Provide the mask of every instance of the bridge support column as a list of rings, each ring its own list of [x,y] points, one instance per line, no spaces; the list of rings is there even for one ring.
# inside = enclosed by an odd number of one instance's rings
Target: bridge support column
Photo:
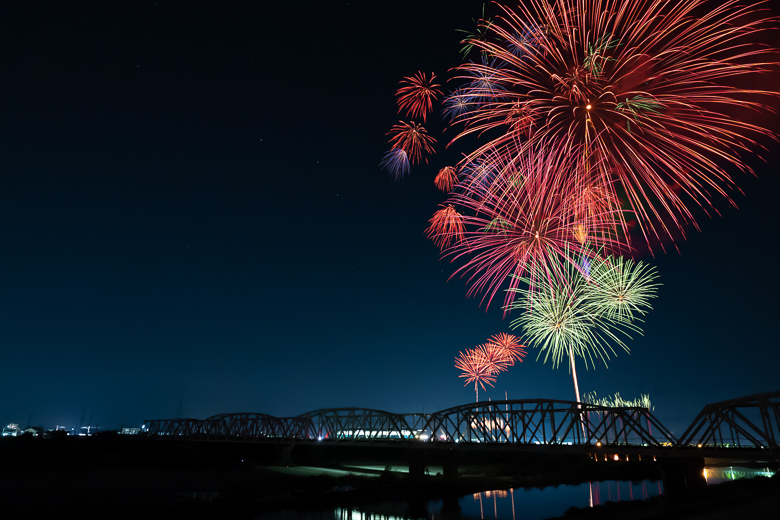
[[[704,475],[704,459],[700,457],[677,457],[660,460],[663,478],[664,494],[672,499],[698,493],[705,489],[707,485]]]
[[[423,479],[426,473],[426,466],[425,453],[419,449],[408,449],[408,460],[409,478],[416,479]]]
[[[458,468],[457,451],[451,450],[445,453],[443,463],[443,477],[446,479],[456,479],[458,475]]]

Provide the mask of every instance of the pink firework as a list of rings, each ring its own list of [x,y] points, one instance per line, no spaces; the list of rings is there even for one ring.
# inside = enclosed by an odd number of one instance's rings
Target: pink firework
[[[612,208],[602,208],[596,214],[583,213],[575,203],[582,194],[582,187],[570,178],[572,169],[579,159],[577,154],[560,152],[561,146],[553,146],[538,151],[530,150],[510,164],[498,165],[489,177],[469,182],[461,181],[461,189],[452,194],[449,201],[454,207],[463,208],[464,239],[442,251],[445,256],[466,262],[453,275],[467,276],[470,296],[483,292],[482,302],[489,305],[500,290],[517,288],[523,275],[530,274],[532,289],[538,273],[556,273],[552,267],[561,259],[576,266],[582,257],[593,256],[592,250],[618,249],[620,242],[615,238],[621,215]],[[513,301],[515,291],[505,291],[504,307]],[[582,229],[587,230],[588,242],[581,243]]]
[[[441,169],[435,178],[434,183],[438,189],[446,193],[452,190],[457,183],[458,177],[456,169],[450,166],[448,166]]]
[[[427,115],[432,110],[433,102],[437,100],[443,93],[437,88],[442,85],[433,83],[436,77],[432,72],[429,79],[424,72],[420,72],[410,77],[402,78],[401,85],[396,94],[398,98],[399,114],[403,109],[409,117],[416,118],[420,116],[425,124]]]
[[[451,205],[447,205],[436,211],[429,221],[430,225],[426,231],[426,236],[434,242],[440,250],[448,247],[453,243],[460,242],[463,238],[464,229],[463,222],[463,217]]]
[[[434,154],[433,144],[437,141],[428,134],[423,126],[413,122],[407,123],[399,120],[399,123],[393,126],[387,135],[391,136],[390,141],[394,149],[399,148],[405,151],[408,155],[411,164],[419,163],[423,153]]]
[[[777,89],[765,90],[748,86],[768,83],[760,75],[778,68],[777,51],[762,42],[773,41],[776,18],[762,18],[767,12],[755,6],[743,6],[736,0],[688,0],[682,3],[659,0],[529,0],[499,7],[503,15],[481,26],[486,36],[468,41],[484,56],[480,62],[463,64],[458,70],[464,83],[444,105],[460,107],[453,122],[464,125],[456,140],[471,134],[485,138],[481,147],[467,154],[468,162],[475,163],[488,152],[513,157],[544,142],[554,142],[580,157],[569,171],[567,183],[575,179],[581,190],[594,189],[595,202],[580,201],[592,214],[610,210],[621,199],[636,218],[646,243],[672,237],[695,223],[691,203],[711,212],[715,198],[726,198],[734,183],[731,172],[751,170],[742,157],[756,149],[756,139],[772,132],[744,118],[744,113],[775,111],[768,106],[776,101]],[[621,218],[622,240],[628,242],[629,222]],[[580,230],[580,239],[590,239],[590,230]]]

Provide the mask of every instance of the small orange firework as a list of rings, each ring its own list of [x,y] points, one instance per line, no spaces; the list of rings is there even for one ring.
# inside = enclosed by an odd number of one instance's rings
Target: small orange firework
[[[455,359],[455,367],[463,372],[460,376],[465,379],[464,387],[473,382],[477,400],[478,402],[478,385],[486,391],[485,382],[492,387],[496,380],[498,371],[495,365],[490,359],[490,353],[485,350],[481,345],[474,349],[467,349],[459,354]]]
[[[452,190],[457,183],[458,179],[457,171],[452,166],[448,166],[441,169],[436,177],[435,176],[434,183],[438,189],[446,193]]]
[[[491,337],[488,341],[488,343],[494,346],[498,351],[498,355],[502,356],[508,366],[513,366],[515,361],[522,362],[527,353],[524,346],[519,343],[519,339],[516,336],[504,333],[500,333]]]
[[[450,204],[435,212],[429,221],[430,225],[426,231],[426,236],[435,243],[437,247],[442,250],[448,247],[453,243],[457,243],[463,240],[464,232],[463,220],[462,215],[455,210]]]

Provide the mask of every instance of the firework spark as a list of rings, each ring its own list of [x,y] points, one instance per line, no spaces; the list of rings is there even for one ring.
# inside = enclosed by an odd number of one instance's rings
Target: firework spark
[[[591,270],[591,290],[594,299],[599,305],[598,314],[608,319],[620,321],[625,320],[630,321],[635,318],[635,314],[644,315],[650,307],[650,299],[655,297],[658,286],[656,281],[657,273],[653,267],[630,259],[608,257],[606,260],[596,262]]]
[[[500,333],[491,337],[488,341],[488,343],[496,346],[504,363],[510,366],[513,366],[515,361],[522,362],[527,353],[524,346],[519,343],[519,339],[516,336],[504,333]]]
[[[462,215],[455,210],[450,204],[436,211],[429,221],[430,225],[426,232],[427,237],[433,241],[440,249],[444,249],[450,246],[453,242],[457,243],[463,240],[463,235],[464,231]]]
[[[406,152],[411,164],[419,163],[423,153],[434,154],[433,144],[437,141],[428,134],[423,126],[413,122],[407,123],[399,120],[399,123],[392,126],[387,135],[391,136],[390,141],[394,149],[400,148]]]
[[[434,183],[438,189],[446,193],[452,190],[457,183],[458,179],[458,175],[456,169],[450,166],[448,166],[441,169],[435,178]]]
[[[402,78],[401,85],[396,94],[398,98],[399,113],[403,110],[409,117],[416,118],[421,117],[425,124],[427,115],[432,109],[433,103],[443,93],[437,88],[442,85],[433,83],[436,77],[432,72],[429,79],[424,72],[420,72],[410,77]]]
[[[628,352],[629,348],[623,338],[630,338],[631,333],[642,333],[631,311],[649,309],[648,300],[656,293],[655,272],[639,264],[631,270],[636,277],[631,284],[631,290],[622,290],[621,295],[631,294],[629,307],[618,306],[618,311],[614,306],[614,291],[607,291],[597,284],[609,282],[605,277],[593,274],[616,262],[610,256],[606,261],[596,257],[576,266],[570,262],[559,262],[553,265],[556,272],[553,276],[537,276],[538,284],[533,291],[526,287],[511,290],[521,297],[510,305],[510,310],[520,310],[520,316],[511,322],[510,327],[523,329],[526,340],[534,347],[540,349],[537,359],[544,355],[543,362],[550,361],[554,368],[567,361],[570,365],[577,399],[580,399],[574,358],[579,357],[585,361],[586,367],[595,365],[597,361],[606,364],[611,355],[615,354],[614,345]],[[532,278],[527,277],[522,281],[528,284]],[[588,268],[583,270],[584,263]]]
[[[386,153],[380,165],[380,167],[388,172],[394,180],[398,181],[399,180],[409,173],[410,165],[408,155],[406,151],[400,148],[393,148]]]

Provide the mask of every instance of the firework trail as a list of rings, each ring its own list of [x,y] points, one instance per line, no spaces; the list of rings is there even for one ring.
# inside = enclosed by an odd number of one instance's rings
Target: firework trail
[[[522,362],[527,353],[524,346],[519,343],[519,339],[516,336],[504,333],[500,333],[489,338],[488,343],[496,347],[501,357],[502,362],[509,366],[513,366],[515,361]]]
[[[465,379],[464,387],[473,382],[477,400],[478,402],[478,384],[484,390],[486,390],[485,383],[492,387],[496,380],[498,372],[506,369],[506,366],[498,361],[496,357],[496,351],[491,348],[487,348],[482,344],[473,349],[467,349],[459,353],[459,356],[455,360],[455,368],[462,371],[461,377]]]
[[[458,181],[458,175],[456,169],[450,166],[448,166],[441,169],[435,178],[434,183],[438,189],[446,193],[452,190]]]

